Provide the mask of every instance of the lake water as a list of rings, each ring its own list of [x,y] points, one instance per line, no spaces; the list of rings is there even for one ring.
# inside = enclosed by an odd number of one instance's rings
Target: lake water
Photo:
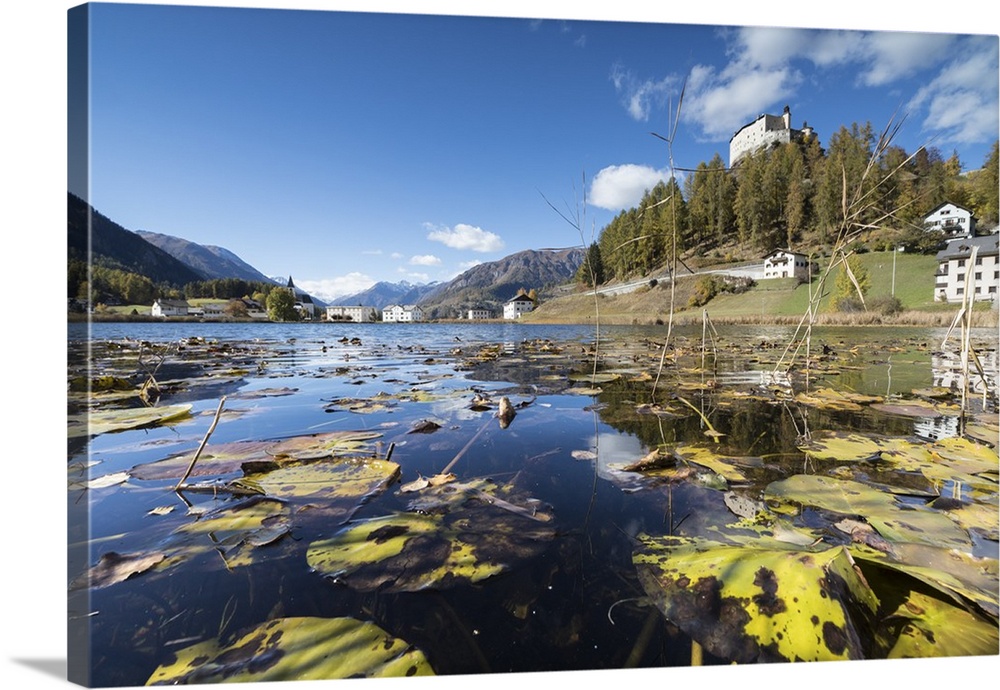
[[[69,448],[70,561],[79,571],[108,563],[108,553],[135,559],[137,574],[71,593],[71,645],[87,646],[94,686],[139,685],[190,645],[218,639],[223,643],[263,622],[301,617],[366,620],[420,650],[437,675],[688,665],[693,645],[686,630],[660,614],[635,570],[637,535],[705,535],[735,519],[724,498],[735,487],[756,498],[770,482],[802,473],[828,474],[801,449],[812,434],[854,432],[930,443],[960,434],[959,417],[949,414],[886,413],[814,403],[799,394],[827,389],[896,402],[933,389],[953,403],[963,375],[943,329],[825,328],[813,331],[811,361],[787,347],[795,329],[781,325],[675,329],[665,352],[666,327],[601,327],[539,325],[523,324],[360,324],[98,323],[69,325],[70,365],[138,384],[151,374],[163,388],[155,406],[191,405],[181,418],[89,436],[71,434]],[[232,493],[230,482],[248,476],[268,487],[267,476],[232,464],[196,477],[201,489],[173,491],[178,475],[160,469],[194,452],[210,430],[224,395],[226,400],[206,449],[261,460],[282,441],[335,435],[371,466],[388,459],[399,473],[347,499],[306,490],[290,478],[256,498]],[[416,515],[443,520],[438,540],[401,563],[334,569],[319,553],[355,526]],[[744,482],[696,464],[669,476],[622,470],[654,450],[698,447],[743,459]],[[996,415],[997,335],[984,331],[974,337],[987,377],[971,381],[969,414]],[[996,560],[995,534],[969,528],[969,555]],[[269,512],[249,528],[233,523],[234,512],[267,504]],[[415,481],[447,474],[457,495],[414,486]],[[106,398],[92,409],[141,408],[135,394]],[[923,496],[942,487],[907,475],[906,492]],[[475,550],[480,568],[468,576],[464,561],[433,559]],[[506,426],[496,418],[503,397],[517,413]],[[70,415],[86,410],[85,398],[70,396]],[[725,664],[732,659],[706,651],[704,664]],[[424,574],[444,568],[455,575],[436,579]],[[392,521],[394,534],[416,528]],[[370,537],[367,552],[383,542]]]

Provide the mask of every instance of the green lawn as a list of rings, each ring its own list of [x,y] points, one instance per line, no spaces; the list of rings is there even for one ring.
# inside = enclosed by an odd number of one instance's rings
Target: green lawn
[[[858,255],[858,260],[868,272],[870,284],[865,300],[883,296],[896,295],[907,310],[931,311],[954,309],[954,305],[935,303],[933,296],[937,262],[934,256],[898,253],[896,257],[895,276],[893,281],[893,252],[874,252]],[[793,279],[760,280],[752,290],[739,295],[719,295],[706,306],[713,315],[730,316],[759,314],[798,315],[805,313],[812,291],[819,288],[819,276],[815,275],[811,285],[797,285]],[[820,312],[830,311],[830,301],[839,268],[832,270],[825,287],[825,295],[820,305]],[[825,264],[820,264],[820,274],[825,268]]]

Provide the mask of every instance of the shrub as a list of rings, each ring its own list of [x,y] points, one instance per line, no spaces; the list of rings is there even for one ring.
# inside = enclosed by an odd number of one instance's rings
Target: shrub
[[[903,305],[900,299],[895,296],[881,296],[869,300],[868,305],[869,310],[884,315],[889,316],[897,314],[903,311]]]

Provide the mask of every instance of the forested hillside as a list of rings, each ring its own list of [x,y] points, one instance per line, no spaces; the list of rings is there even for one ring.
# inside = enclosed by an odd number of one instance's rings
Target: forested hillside
[[[998,147],[996,142],[980,169],[964,174],[957,153],[945,158],[936,148],[924,148],[912,153],[891,144],[880,146],[887,139],[869,125],[854,124],[832,134],[824,150],[815,137],[758,151],[729,170],[719,154],[684,173],[682,185],[675,178],[648,191],[638,206],[620,213],[602,231],[577,279],[590,284],[590,266],[594,266],[598,283],[644,275],[678,257],[696,256],[707,262],[756,258],[778,247],[812,252],[832,243],[844,220],[845,188],[849,210],[851,225],[868,227],[865,243],[872,250],[901,245],[920,251],[934,251],[922,226],[924,216],[946,200],[971,209],[982,229],[998,225]],[[852,205],[852,198],[863,200]]]

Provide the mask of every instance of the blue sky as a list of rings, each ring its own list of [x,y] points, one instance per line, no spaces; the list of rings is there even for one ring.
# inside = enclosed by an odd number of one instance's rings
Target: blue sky
[[[967,168],[979,168],[998,131],[997,36],[887,31],[875,21],[875,31],[714,26],[716,15],[706,12],[683,23],[612,21],[561,14],[557,8],[504,17],[392,14],[399,8],[365,14],[346,4],[327,1],[300,10],[100,4],[93,6],[91,45],[91,203],[128,229],[154,231],[228,248],[268,275],[292,275],[300,286],[325,299],[366,288],[377,280],[421,282],[449,280],[471,266],[526,249],[588,243],[617,212],[636,203],[645,189],[670,176],[668,146],[650,132],[668,136],[683,83],[687,84],[672,151],[676,167],[693,167],[719,153],[728,160],[728,140],[737,129],[763,112],[778,114],[788,104],[796,128],[808,121],[824,143],[840,125],[870,121],[877,130],[903,112],[906,125],[896,141],[911,152],[924,143],[958,155]],[[582,236],[548,204],[582,218]]]

